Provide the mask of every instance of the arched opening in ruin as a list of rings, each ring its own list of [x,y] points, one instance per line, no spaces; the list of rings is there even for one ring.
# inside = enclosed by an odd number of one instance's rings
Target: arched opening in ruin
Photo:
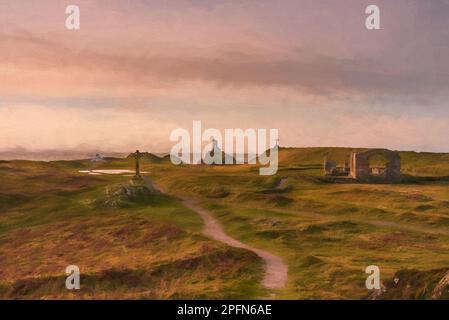
[[[374,154],[370,157],[368,159],[369,170],[370,175],[374,176],[375,177],[385,177],[389,161],[388,157],[384,154],[380,153],[376,154]]]

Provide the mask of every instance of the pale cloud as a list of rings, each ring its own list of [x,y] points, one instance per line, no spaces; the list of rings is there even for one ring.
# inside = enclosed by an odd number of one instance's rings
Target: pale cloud
[[[355,115],[340,113],[333,113],[331,109],[299,109],[287,108],[287,114],[267,113],[266,117],[254,118],[254,112],[223,109],[202,110],[190,113],[186,112],[180,118],[178,110],[174,114],[169,108],[146,108],[138,110],[128,110],[124,108],[104,108],[100,109],[62,108],[26,104],[9,107],[0,107],[0,118],[2,122],[0,129],[0,145],[5,149],[21,146],[32,150],[53,149],[77,149],[81,146],[91,149],[100,149],[106,151],[129,151],[137,148],[159,152],[167,152],[173,144],[168,140],[171,130],[180,127],[191,130],[192,120],[202,120],[204,129],[212,127],[222,130],[226,128],[246,128],[250,125],[259,128],[279,128],[282,145],[304,147],[316,146],[383,147],[400,150],[447,151],[447,129],[449,125],[449,119],[444,118],[384,115]],[[323,121],[315,121],[321,117]]]
[[[130,4],[118,0],[102,1],[78,1],[82,14],[81,31],[72,33],[64,29],[64,2],[48,0],[20,2],[7,0],[0,3],[0,149],[21,146],[34,149],[69,148],[86,145],[117,151],[137,148],[167,152],[169,131],[178,127],[189,127],[192,120],[202,120],[206,126],[221,128],[279,128],[283,145],[300,146],[358,146],[426,150],[449,150],[449,144],[444,133],[448,126],[449,66],[449,24],[446,15],[448,3],[444,1],[377,1],[382,11],[382,31],[369,33],[364,27],[364,7],[369,1],[247,1],[223,1],[211,3],[199,0],[180,1],[136,1]]]
[[[240,87],[245,86],[273,86],[290,87],[307,94],[329,95],[363,96],[370,98],[385,96],[446,96],[449,91],[449,73],[420,70],[397,70],[374,61],[359,59],[344,59],[317,53],[310,49],[296,48],[282,52],[274,52],[263,49],[233,46],[228,49],[223,47],[214,52],[206,52],[193,48],[180,54],[177,50],[169,50],[163,55],[147,52],[111,54],[87,49],[75,50],[68,44],[59,43],[28,33],[17,35],[0,35],[3,40],[0,46],[0,69],[5,76],[0,90],[5,94],[42,92],[67,95],[86,94],[93,94],[112,91],[116,94],[148,94],[152,92],[194,82],[214,83],[218,86]]]
[[[0,108],[0,117],[2,124],[0,128],[0,144],[4,149],[13,148],[18,146],[33,150],[58,149],[76,149],[82,145],[107,151],[127,151],[138,148],[165,151],[167,137],[174,124],[167,119],[161,120],[150,113],[140,114],[121,112],[108,109],[97,109],[93,108],[89,110],[74,108],[61,108],[36,105],[16,105],[14,106]],[[161,149],[161,142],[165,142]]]

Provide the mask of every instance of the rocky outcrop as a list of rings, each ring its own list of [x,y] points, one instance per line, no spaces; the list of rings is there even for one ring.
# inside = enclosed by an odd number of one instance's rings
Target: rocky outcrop
[[[128,202],[134,202],[147,199],[153,195],[160,192],[154,188],[154,187],[151,183],[145,182],[142,178],[138,177],[134,177],[128,185],[122,185],[115,188],[106,188],[106,197],[104,201],[104,205],[111,207],[116,207],[124,205]]]
[[[371,292],[367,299],[374,300],[395,300],[436,299],[449,299],[449,268],[440,269],[424,271],[406,269],[398,271],[393,277],[393,279],[382,284],[381,290],[378,290]]]

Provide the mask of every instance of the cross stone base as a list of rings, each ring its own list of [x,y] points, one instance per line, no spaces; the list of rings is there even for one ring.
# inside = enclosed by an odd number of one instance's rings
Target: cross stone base
[[[145,186],[146,184],[143,178],[139,175],[135,175],[131,180],[131,185],[136,186]]]

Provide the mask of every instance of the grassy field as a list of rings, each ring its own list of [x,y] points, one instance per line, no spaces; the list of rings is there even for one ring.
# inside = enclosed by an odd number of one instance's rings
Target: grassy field
[[[369,265],[379,265],[382,281],[389,290],[383,297],[391,299],[406,298],[431,298],[436,286],[449,267],[449,154],[401,152],[403,184],[361,184],[348,180],[322,177],[322,165],[324,156],[342,163],[352,149],[338,148],[294,148],[279,150],[280,167],[276,176],[259,176],[257,166],[172,166],[167,158],[144,157],[141,169],[169,194],[125,202],[113,207],[105,205],[106,193],[127,182],[129,177],[109,175],[94,176],[77,172],[90,167],[87,161],[41,162],[13,161],[0,163],[0,298],[15,298],[257,298],[270,296],[260,285],[263,274],[263,263],[256,255],[244,250],[231,248],[208,239],[201,234],[202,222],[197,214],[183,207],[178,197],[196,199],[218,219],[228,234],[243,242],[282,257],[289,267],[287,287],[276,292],[276,298],[297,299],[365,299],[370,293],[365,287],[365,268]],[[82,275],[82,289],[76,292],[65,290],[65,267],[70,264],[79,264]],[[133,169],[134,159],[110,159],[99,167],[103,169]],[[448,298],[447,289],[436,298]],[[400,278],[397,286],[390,283],[394,277]]]
[[[110,175],[95,176],[78,173],[78,170],[88,168],[88,162],[79,161],[46,163],[40,162],[13,161],[0,163],[0,298],[59,298],[132,299],[255,298],[264,293],[259,284],[263,273],[261,262],[258,257],[243,250],[231,248],[210,240],[201,235],[202,221],[195,213],[181,206],[178,200],[162,195],[122,203],[113,207],[105,205],[106,190],[127,182],[129,178]],[[65,268],[69,265],[78,265],[81,272],[81,291],[70,291],[65,288]]]

